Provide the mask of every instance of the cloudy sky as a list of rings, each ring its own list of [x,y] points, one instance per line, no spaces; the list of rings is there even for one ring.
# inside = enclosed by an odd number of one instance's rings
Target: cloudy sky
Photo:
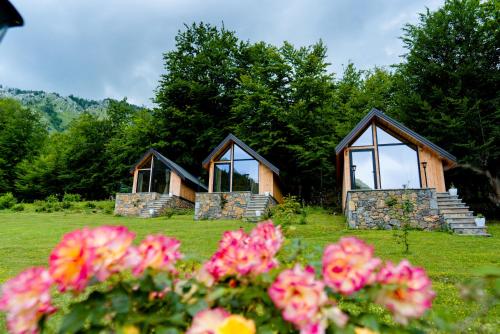
[[[401,27],[408,22],[416,22],[418,13],[424,11],[426,7],[436,9],[442,4],[443,0],[308,0],[265,1],[257,0],[10,0],[25,18],[25,27],[10,29],[0,46],[0,84],[12,87],[53,91],[65,95],[73,94],[82,97],[95,99],[128,97],[130,102],[149,106],[160,75],[163,71],[162,53],[174,48],[174,37],[183,24],[202,21],[214,24],[224,24],[228,29],[236,31],[239,38],[253,42],[262,40],[278,45],[287,40],[298,46],[309,45],[322,38],[329,48],[328,54],[332,72],[341,73],[344,65],[350,60],[364,70],[375,65],[384,66],[398,62],[403,50],[400,39]]]

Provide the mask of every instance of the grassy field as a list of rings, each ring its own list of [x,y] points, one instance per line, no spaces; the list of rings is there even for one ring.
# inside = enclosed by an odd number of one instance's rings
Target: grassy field
[[[402,255],[402,245],[396,244],[391,231],[359,231],[346,229],[343,217],[328,214],[321,210],[312,210],[305,225],[297,225],[294,231],[290,232],[290,238],[300,238],[311,251],[337,240],[343,236],[354,235],[376,246],[376,255],[384,259],[395,261],[407,258],[414,264],[425,268],[432,279],[434,287],[437,292],[434,309],[452,321],[457,321],[466,317],[477,307],[473,304],[465,303],[459,298],[456,285],[474,276],[475,270],[480,267],[488,265],[500,266],[500,223],[490,224],[489,231],[493,237],[485,238],[459,236],[441,232],[426,232],[414,231],[410,232],[410,255]],[[253,225],[239,221],[206,221],[194,222],[191,215],[179,215],[168,218],[143,219],[113,216],[109,214],[84,212],[76,213],[36,213],[29,209],[23,212],[0,211],[0,284],[30,265],[47,265],[48,254],[65,233],[84,226],[113,225],[124,225],[136,232],[138,240],[151,233],[161,233],[176,237],[182,241],[182,250],[190,259],[201,260],[207,259],[215,249],[221,233],[226,230],[242,227],[249,230]],[[500,333],[500,307],[497,307],[484,319],[477,323],[477,327],[471,328],[471,333],[479,332]],[[5,332],[3,318],[0,318],[0,332]]]

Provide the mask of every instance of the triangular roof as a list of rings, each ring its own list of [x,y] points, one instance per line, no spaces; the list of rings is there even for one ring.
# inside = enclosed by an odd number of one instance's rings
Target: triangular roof
[[[233,134],[229,134],[218,146],[214,148],[210,154],[204,159],[203,164],[204,167],[207,168],[212,158],[214,158],[224,148],[231,142],[236,144],[255,159],[269,168],[275,173],[279,176],[279,169],[243,142],[235,136]]]
[[[151,148],[137,161],[131,169],[131,172],[147,158],[148,156],[153,155],[165,164],[169,168],[175,172],[181,179],[186,180],[190,182],[196,186],[198,186],[208,191],[208,187],[199,181],[198,178],[193,175],[187,171],[179,165],[171,160],[167,158],[157,151]]]
[[[411,137],[416,141],[429,148],[441,156],[453,163],[458,162],[455,156],[430,141],[424,137],[416,133],[401,123],[390,117],[381,111],[375,108],[373,108],[354,128],[335,148],[336,155],[339,155],[352,141],[362,131],[370,124],[373,119],[379,119],[387,123],[395,128]]]

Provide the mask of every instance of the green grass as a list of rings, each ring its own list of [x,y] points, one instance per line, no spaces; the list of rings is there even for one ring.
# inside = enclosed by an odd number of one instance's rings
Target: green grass
[[[414,231],[410,232],[410,254],[402,255],[402,245],[396,244],[391,231],[367,230],[349,230],[345,228],[344,217],[330,215],[321,210],[311,210],[307,225],[295,225],[289,237],[300,238],[312,251],[317,248],[336,241],[343,236],[354,235],[375,246],[377,256],[395,262],[407,257],[412,264],[424,267],[432,279],[437,295],[434,305],[435,310],[446,315],[452,321],[457,321],[467,316],[475,309],[475,305],[463,302],[459,297],[456,285],[472,277],[477,268],[488,265],[500,266],[500,223],[488,224],[492,238],[459,236],[441,232],[428,232]],[[35,213],[28,204],[26,210],[22,212],[0,211],[0,283],[15,275],[28,266],[39,265],[46,266],[49,253],[65,233],[84,226],[113,225],[124,225],[135,232],[138,240],[151,233],[161,233],[176,237],[182,241],[182,251],[188,258],[202,261],[208,258],[215,249],[222,232],[229,229],[245,228],[250,229],[253,225],[239,221],[204,221],[194,222],[191,215],[176,215],[169,219],[163,217],[152,219],[144,219],[124,217],[116,217],[108,214],[83,212],[75,213],[60,212],[50,213]],[[500,307],[495,307],[486,318],[481,320],[480,330],[493,333],[500,332]],[[3,319],[0,319],[0,332],[4,331]],[[470,331],[475,332],[480,329],[476,328]]]

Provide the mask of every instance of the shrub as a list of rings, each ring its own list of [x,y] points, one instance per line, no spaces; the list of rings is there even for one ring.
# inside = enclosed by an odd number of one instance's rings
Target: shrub
[[[60,203],[61,208],[67,210],[67,209],[71,209],[73,207],[73,203],[70,201],[66,201],[62,200],[64,201]]]
[[[283,198],[283,202],[271,208],[268,212],[268,216],[273,218],[278,224],[283,225],[302,224],[306,224],[307,212],[303,209],[295,196],[288,196]]]
[[[16,198],[14,196],[11,192],[9,192],[0,196],[0,210],[5,209],[9,209],[13,207],[17,202]]]
[[[107,332],[126,333],[200,333],[208,332],[223,333],[355,333],[410,333],[425,332],[433,326],[442,326],[442,320],[431,322],[421,320],[430,307],[435,296],[430,280],[423,269],[413,267],[406,259],[395,265],[375,257],[373,248],[360,239],[345,237],[325,248],[319,274],[313,267],[302,265],[304,250],[297,241],[290,244],[292,257],[281,265],[278,260],[284,241],[281,229],[270,222],[261,222],[249,233],[239,230],[224,233],[218,249],[207,262],[199,266],[191,262],[181,263],[180,242],[173,238],[157,234],[148,236],[135,247],[133,241],[135,235],[122,226],[110,226],[74,231],[66,235],[53,251],[49,263],[49,269],[34,266],[2,285],[1,304],[9,319],[16,319],[16,323],[11,322],[7,325],[14,331],[13,323],[27,324],[29,332],[38,332],[54,312],[61,312],[59,333]],[[55,295],[71,302],[68,306],[57,310],[51,305],[52,294],[56,294],[54,286],[67,295]],[[393,321],[387,321],[390,313]]]
[[[17,204],[12,207],[12,211],[18,212],[22,211],[26,210],[25,209],[24,205],[19,203],[20,204]]]
[[[51,203],[55,203],[59,202],[59,197],[58,199],[57,195],[49,195],[45,200],[46,202]]]
[[[194,211],[193,209],[183,208],[167,208],[161,215],[167,218],[170,218],[175,215],[194,215]]]
[[[85,208],[90,209],[94,209],[96,208],[96,204],[93,202],[85,202],[84,207]]]
[[[63,202],[80,202],[81,200],[81,195],[79,194],[73,194],[65,193],[63,197]]]

